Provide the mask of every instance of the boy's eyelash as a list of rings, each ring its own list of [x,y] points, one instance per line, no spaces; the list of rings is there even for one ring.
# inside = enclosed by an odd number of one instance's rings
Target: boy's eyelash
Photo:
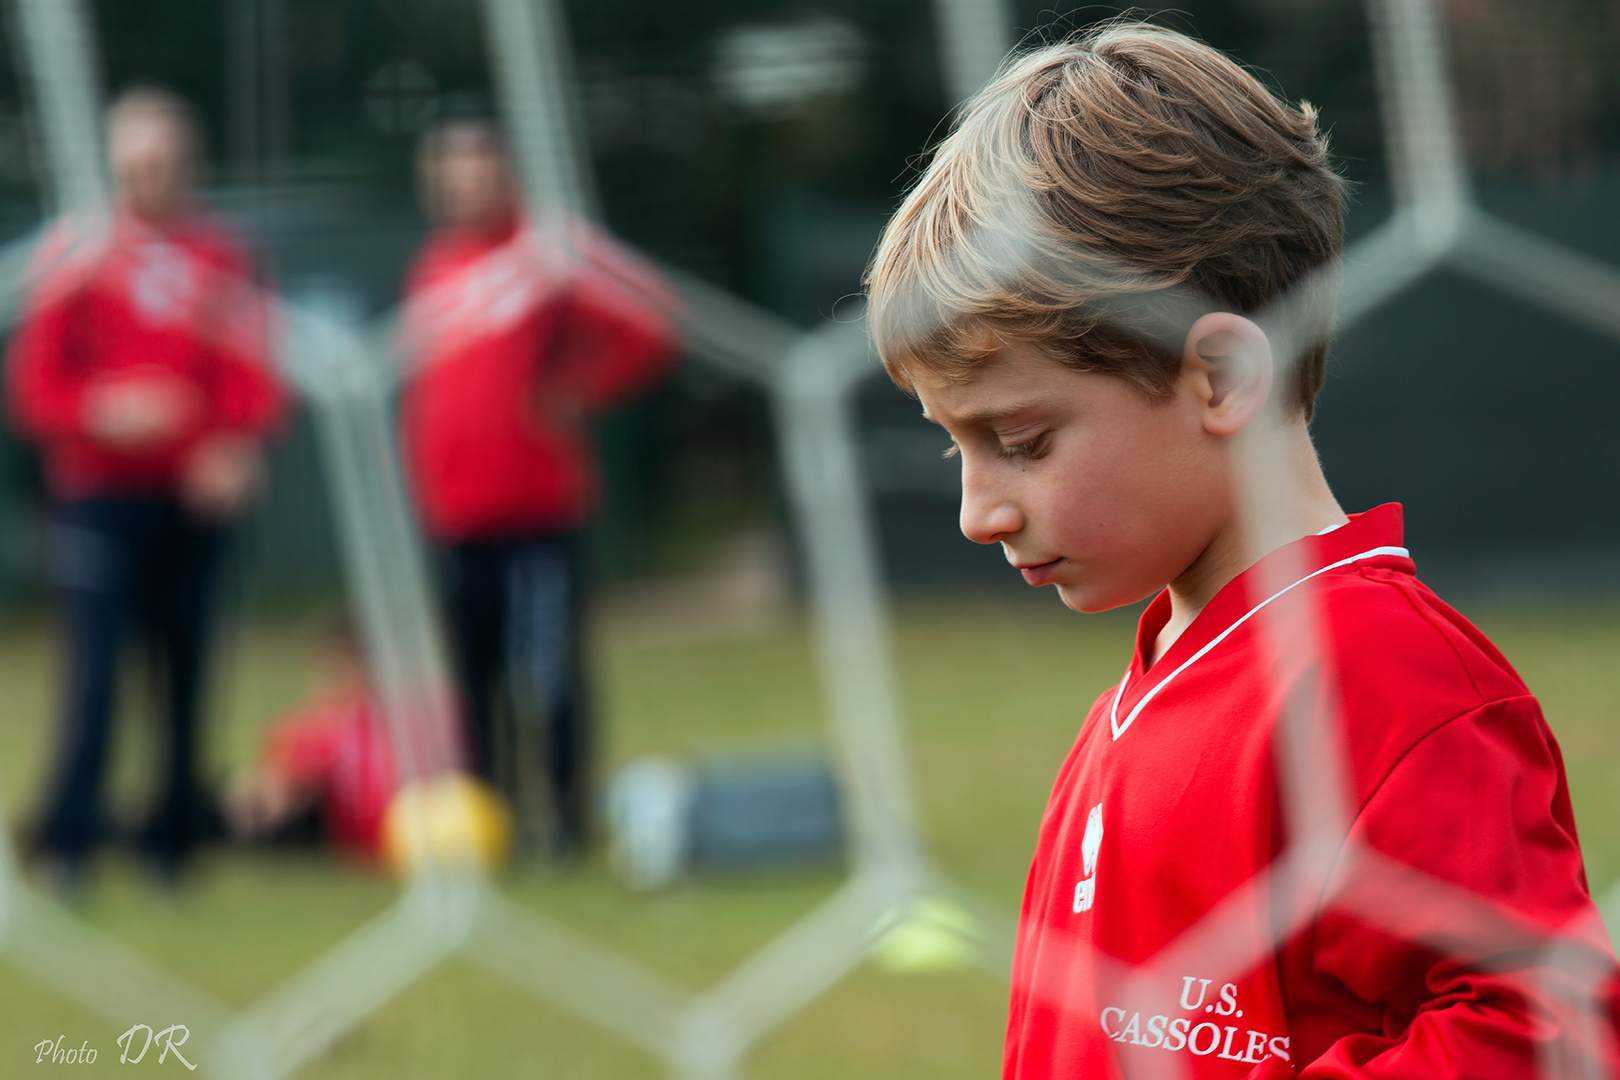
[[[1047,432],[1021,443],[1001,447],[1000,456],[1007,459],[1036,458],[1044,454]],[[942,457],[947,460],[960,456],[960,447],[954,443],[942,452]]]
[[[1048,433],[1042,433],[1024,442],[1001,447],[1000,456],[1004,459],[1032,459],[1040,457],[1045,451]]]

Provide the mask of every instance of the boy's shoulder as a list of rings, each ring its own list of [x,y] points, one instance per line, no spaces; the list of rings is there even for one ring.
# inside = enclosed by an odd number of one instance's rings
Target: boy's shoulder
[[[1353,665],[1358,679],[1402,688],[1413,694],[1450,694],[1458,701],[1480,705],[1499,698],[1527,693],[1526,686],[1511,664],[1483,632],[1412,573],[1378,564],[1349,567],[1353,572],[1329,580],[1323,592],[1323,614],[1334,635],[1336,662]]]
[[[1324,706],[1339,715],[1342,744],[1353,759],[1363,799],[1422,742],[1451,725],[1490,714],[1494,723],[1534,729],[1520,732],[1537,743],[1552,741],[1537,703],[1517,671],[1486,635],[1406,569],[1372,564],[1352,566],[1325,578],[1319,594],[1321,624],[1331,643],[1331,673],[1325,685]]]
[[[1434,708],[1462,713],[1497,700],[1528,694],[1526,686],[1509,661],[1473,623],[1441,599],[1413,573],[1381,565],[1357,565],[1348,573],[1329,580],[1321,593],[1323,619],[1333,638],[1334,658],[1343,692],[1353,699],[1363,690],[1378,690],[1407,705],[1398,712]]]

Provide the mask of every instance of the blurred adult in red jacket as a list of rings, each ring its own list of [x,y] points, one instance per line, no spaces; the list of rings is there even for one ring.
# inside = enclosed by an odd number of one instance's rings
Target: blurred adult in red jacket
[[[570,222],[565,245],[550,224],[528,222],[521,211],[502,135],[491,114],[474,106],[460,109],[426,134],[420,155],[425,204],[439,226],[417,258],[408,282],[403,341],[410,365],[403,406],[403,447],[426,529],[441,548],[448,624],[468,720],[468,749],[474,770],[505,787],[519,808],[527,802],[519,786],[532,769],[526,749],[543,736],[560,853],[572,852],[583,840],[588,804],[588,727],[583,700],[578,625],[580,602],[578,535],[599,497],[590,421],[596,414],[663,374],[676,350],[667,290],[649,268],[598,231]]]
[[[120,646],[127,630],[138,629],[150,644],[166,694],[167,743],[158,801],[140,836],[141,848],[165,873],[176,873],[195,838],[197,723],[211,598],[223,531],[253,495],[260,472],[259,445],[283,411],[283,392],[267,361],[264,313],[243,246],[195,205],[192,193],[198,155],[197,129],[187,104],[164,90],[128,91],[108,111],[108,139],[117,197],[109,217],[62,220],[41,247],[21,322],[11,344],[7,367],[10,416],[19,433],[40,446],[55,506],[49,555],[51,576],[60,593],[67,652],[64,717],[36,843],[72,879],[102,832],[101,795]]]

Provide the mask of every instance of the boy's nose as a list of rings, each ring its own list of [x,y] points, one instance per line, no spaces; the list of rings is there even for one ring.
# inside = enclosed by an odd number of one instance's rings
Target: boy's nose
[[[1016,506],[999,491],[984,489],[982,485],[971,482],[965,470],[963,480],[963,492],[959,523],[963,535],[976,543],[985,544],[999,543],[1022,529],[1022,517]]]

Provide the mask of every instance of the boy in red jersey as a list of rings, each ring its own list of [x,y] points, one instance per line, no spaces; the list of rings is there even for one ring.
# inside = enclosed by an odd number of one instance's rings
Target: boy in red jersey
[[[1344,194],[1309,106],[1289,107],[1222,54],[1176,32],[1117,22],[1017,58],[970,103],[887,229],[869,275],[872,331],[890,374],[950,436],[962,466],[961,530],[973,541],[999,544],[1030,585],[1053,585],[1069,608],[1096,612],[1149,597],[1126,676],[1094,704],[1056,781],[1040,830],[1019,926],[1004,1064],[1006,1080],[1123,1076],[1405,1078],[1613,1075],[1614,957],[1588,891],[1558,748],[1526,686],[1486,638],[1415,579],[1396,504],[1348,516],[1331,495],[1307,430],[1324,369]]]
[[[192,842],[197,813],[196,729],[214,571],[225,528],[249,500],[259,473],[259,446],[281,414],[283,393],[266,357],[264,316],[247,253],[235,238],[201,212],[192,197],[198,134],[187,105],[166,91],[139,88],[123,95],[108,112],[109,155],[119,196],[109,222],[64,221],[42,245],[33,288],[11,346],[7,374],[11,417],[19,432],[40,445],[57,511],[48,558],[61,596],[68,650],[59,751],[36,841],[71,880],[101,831],[100,789],[106,761],[119,644],[128,623],[135,623],[151,639],[167,695],[167,752],[159,802],[142,834],[142,847],[164,873],[174,873]]]
[[[274,840],[290,831],[300,834],[310,811],[318,811],[323,838],[341,853],[369,861],[380,857],[382,822],[399,784],[390,735],[358,641],[348,629],[333,635],[325,654],[331,670],[317,694],[277,719],[263,734],[261,752],[251,767],[233,781],[224,800],[225,818],[233,834],[246,841]]]
[[[675,354],[671,298],[651,270],[607,238],[579,223],[569,225],[570,254],[547,246],[546,230],[523,219],[500,131],[489,112],[466,101],[425,136],[421,158],[426,205],[440,225],[416,260],[407,287],[403,343],[411,359],[402,422],[406,458],[428,534],[441,545],[451,642],[468,717],[469,753],[474,770],[489,780],[500,776],[515,806],[524,806],[519,778],[527,775],[524,732],[544,730],[559,852],[572,852],[582,843],[587,811],[587,735],[579,652],[578,534],[598,498],[590,423],[593,416],[659,377]]]

